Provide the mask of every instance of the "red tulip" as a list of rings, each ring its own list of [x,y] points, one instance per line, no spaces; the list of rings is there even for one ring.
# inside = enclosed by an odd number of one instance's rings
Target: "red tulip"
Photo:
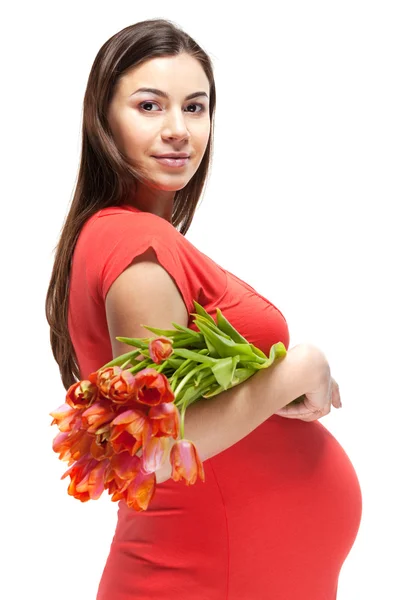
[[[101,460],[108,459],[112,457],[114,453],[112,446],[107,439],[100,439],[103,437],[99,435],[95,435],[92,440],[90,448],[90,452],[91,456],[97,460]]]
[[[89,455],[84,455],[64,473],[61,479],[63,479],[67,476],[70,476],[70,483],[68,487],[68,494],[73,496],[83,502],[88,501],[91,497],[92,489],[95,496],[98,490],[96,482],[96,474],[93,476],[91,486],[87,485],[85,480],[86,476],[88,477],[90,472],[99,464],[97,460],[91,459]],[[80,483],[81,485],[80,489],[77,489]]]
[[[99,462],[92,460],[88,463],[84,477],[75,485],[75,489],[78,494],[88,493],[89,499],[98,499],[104,490],[104,478],[109,467],[109,460],[103,460]]]
[[[144,473],[141,469],[127,488],[125,500],[127,505],[137,511],[146,510],[154,496],[156,488],[156,478],[155,473]]]
[[[98,394],[97,386],[89,380],[83,380],[75,383],[68,388],[66,395],[66,403],[70,405],[74,409],[83,409],[91,405],[95,400]]]
[[[134,375],[128,370],[125,370],[120,373],[110,380],[108,390],[107,388],[108,397],[116,404],[126,404],[131,399],[133,399],[136,393],[136,380]]]
[[[53,418],[51,425],[55,425],[56,424],[61,432],[70,432],[74,428],[78,428],[81,423],[81,415],[82,413],[80,409],[76,409],[65,403],[53,411],[49,413]]]
[[[122,373],[122,368],[116,365],[114,366],[101,369],[89,375],[89,379],[92,383],[96,385],[102,395],[106,398],[110,399],[109,390],[111,382],[114,378]]]
[[[72,464],[80,459],[80,458],[88,453],[92,442],[93,436],[81,429],[69,432],[62,432],[55,437],[53,441],[53,450],[58,453],[60,459],[66,462],[71,461]]]
[[[116,453],[128,451],[133,457],[143,445],[144,441],[148,439],[151,434],[151,424],[147,416],[146,412],[139,408],[127,410],[118,415],[111,423],[110,442],[113,448]]]
[[[165,360],[170,357],[173,352],[173,344],[172,340],[164,336],[160,336],[151,340],[149,344],[149,352],[151,360],[155,363],[159,364]]]
[[[167,378],[163,373],[158,373],[154,368],[146,368],[135,375],[137,390],[137,394],[136,398],[137,402],[151,406],[155,406],[164,402],[172,402],[174,399],[174,394],[170,387],[170,384]]]
[[[154,437],[170,436],[176,439],[179,435],[180,423],[180,415],[177,407],[173,402],[165,403],[150,407],[148,415],[152,424],[152,433]]]
[[[162,466],[169,457],[170,447],[170,441],[168,437],[151,437],[147,443],[143,446],[142,459],[142,469],[147,473],[153,473]]]
[[[116,409],[108,399],[104,398],[100,398],[88,408],[83,411],[81,419],[83,428],[87,430],[90,433],[96,433],[101,426],[113,420],[116,415]]]
[[[196,448],[192,441],[184,439],[176,441],[171,450],[170,457],[172,468],[171,478],[176,481],[184,480],[186,485],[194,485],[198,476],[204,483],[205,479],[204,469]]]
[[[128,452],[124,451],[118,454],[114,454],[110,460],[110,468],[106,475],[104,485],[112,496],[112,501],[118,501],[126,498],[126,491],[131,482],[132,482],[140,471],[142,462],[140,458],[136,456],[131,456]]]

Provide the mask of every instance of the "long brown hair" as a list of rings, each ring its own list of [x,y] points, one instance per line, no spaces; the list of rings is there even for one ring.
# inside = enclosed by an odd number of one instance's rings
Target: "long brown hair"
[[[83,110],[81,156],[77,181],[72,201],[55,250],[55,257],[45,305],[46,318],[50,326],[50,341],[54,357],[59,366],[61,379],[66,390],[80,378],[80,371],[68,328],[69,281],[73,252],[83,224],[95,213],[104,207],[117,206],[127,202],[141,176],[134,164],[116,147],[107,120],[107,114],[114,90],[119,80],[129,69],[155,57],[170,56],[187,53],[199,61],[210,83],[209,109],[211,122],[211,131],[206,150],[198,169],[186,186],[175,193],[171,223],[184,235],[188,231],[207,178],[212,156],[214,123],[213,118],[216,102],[216,93],[211,59],[192,38],[172,22],[164,19],[150,19],[128,26],[111,37],[100,49],[91,68],[84,97]]]

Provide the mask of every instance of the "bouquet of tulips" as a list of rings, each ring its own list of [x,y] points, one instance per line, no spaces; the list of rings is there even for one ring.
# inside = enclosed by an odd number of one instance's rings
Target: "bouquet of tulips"
[[[164,330],[142,325],[157,336],[150,338],[115,338],[124,343],[133,346],[135,350],[119,356],[67,390],[65,403],[50,414],[53,418],[52,425],[57,425],[60,432],[53,441],[53,449],[69,467],[62,477],[70,476],[68,493],[83,502],[99,498],[106,488],[113,501],[124,500],[128,506],[138,511],[146,510],[156,491],[156,472],[169,458],[172,470],[171,477],[174,481],[182,480],[188,485],[195,484],[198,477],[205,482],[203,465],[193,441],[184,438],[184,420],[187,407],[199,400],[203,401],[245,381],[260,369],[268,368],[277,359],[281,359],[288,353],[280,341],[271,347],[269,357],[248,341],[234,328],[217,308],[217,322],[195,301],[196,313],[192,314],[198,331],[173,323],[175,330]],[[174,439],[171,449],[169,438]]]

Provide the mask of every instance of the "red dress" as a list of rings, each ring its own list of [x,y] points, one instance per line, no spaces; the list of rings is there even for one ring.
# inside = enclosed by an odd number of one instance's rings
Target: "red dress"
[[[355,540],[361,521],[362,497],[358,479],[350,459],[333,435],[318,421],[308,423],[273,415],[244,438],[223,452],[204,462],[205,480],[190,487],[170,479],[158,486],[147,511],[137,512],[120,502],[116,530],[98,591],[97,600],[229,600],[336,600],[340,570]],[[106,318],[104,300],[111,284],[136,256],[152,245],[160,262],[177,284],[189,313],[194,312],[194,298],[215,318],[215,307],[220,308],[228,320],[251,342],[267,353],[274,342],[281,341],[289,348],[289,332],[285,318],[275,306],[249,285],[224,269],[196,248],[165,219],[126,205],[103,209],[91,217],[81,231],[74,253],[70,280],[69,328],[83,379],[113,358]]]

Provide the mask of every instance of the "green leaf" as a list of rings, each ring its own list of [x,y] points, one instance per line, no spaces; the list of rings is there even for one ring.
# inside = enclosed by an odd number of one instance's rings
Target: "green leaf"
[[[265,359],[266,361],[268,357],[265,354],[262,350],[252,344],[250,344],[251,347],[255,354],[257,354],[259,357]]]
[[[142,324],[141,325],[142,327],[152,332],[157,334],[159,336],[172,337],[176,335],[178,333],[176,329],[172,330],[166,330],[153,327]],[[143,340],[149,338],[139,338]]]
[[[173,348],[173,354],[185,358],[194,360],[196,362],[211,364],[214,364],[216,361],[216,359],[190,350],[182,348]]]
[[[249,343],[231,324],[224,316],[221,311],[217,306],[216,310],[217,316],[217,325],[220,330],[224,333],[228,335],[234,342],[241,343]]]
[[[212,386],[204,393],[202,395],[203,398],[208,398],[213,397],[226,390],[217,383]]]
[[[249,368],[237,368],[235,372],[235,376],[233,381],[235,386],[243,382],[255,374],[255,369]]]
[[[132,338],[120,337],[116,337],[115,339],[122,342],[135,347],[142,349],[148,349],[148,347],[149,343],[142,340],[145,338]]]
[[[285,355],[286,357],[287,352],[283,343],[279,342],[271,346],[269,360],[268,358],[265,362],[258,365],[255,363],[248,363],[248,365],[256,369],[264,369],[268,368],[273,364],[275,360],[281,360]]]
[[[219,359],[216,364],[211,367],[211,369],[219,385],[223,387],[224,390],[228,389],[231,386],[237,363],[240,361],[240,357],[236,355],[235,357],[230,356],[223,359]]]
[[[183,334],[174,340],[173,347],[187,347],[191,346],[196,347],[205,347],[205,340],[202,334],[198,333],[198,336],[194,337],[188,336],[187,338],[186,334]]]
[[[215,323],[214,319],[209,314],[199,303],[194,300],[194,303],[197,315],[199,315],[205,318],[211,323]],[[192,312],[192,316],[195,316],[194,312],[193,314]]]
[[[225,333],[220,330],[214,322],[208,322],[208,320],[198,315],[197,315],[195,320],[194,321],[197,327],[201,330],[200,324],[202,324],[206,327],[213,331],[216,334],[221,337],[225,338],[225,339],[233,341],[231,337]]]
[[[101,369],[107,368],[113,366],[119,366],[123,364],[129,360],[130,359],[134,359],[135,356],[139,354],[138,350],[135,350],[121,355],[115,358],[111,361],[104,365]]]
[[[193,338],[194,337],[198,338],[199,339],[201,337],[199,333],[192,329],[179,324],[173,323],[173,324],[177,329],[178,330],[184,333]]]
[[[239,344],[230,339],[227,339],[223,336],[219,335],[209,328],[202,322],[199,326],[207,341],[207,344],[212,344],[218,354],[221,358],[225,358],[228,356],[234,356],[238,355],[240,356],[249,357],[256,362],[263,362],[263,360],[254,354],[249,344]]]
[[[180,395],[180,399],[176,398],[175,402],[176,406],[184,406],[186,407],[190,405],[194,402],[206,396],[204,396],[208,388],[209,390],[214,384],[208,381],[208,378],[205,378],[201,384],[196,388],[192,386],[186,388],[186,391]],[[212,380],[213,382],[213,375]]]
[[[173,368],[176,370],[181,367],[184,363],[185,361],[181,358],[177,359],[172,354],[167,360],[168,364]]]

